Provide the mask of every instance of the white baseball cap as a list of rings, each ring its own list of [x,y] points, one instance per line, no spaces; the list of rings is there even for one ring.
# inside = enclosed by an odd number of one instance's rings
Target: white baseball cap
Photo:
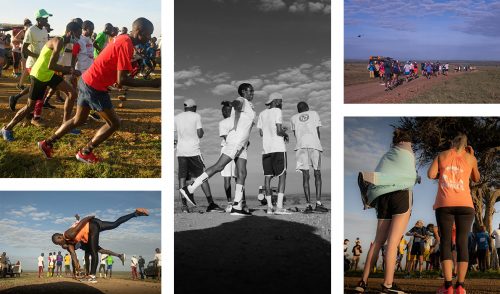
[[[273,100],[283,100],[283,98],[282,94],[281,94],[277,92],[273,93],[269,96],[269,97],[265,104],[265,105],[269,105]]]
[[[196,106],[196,102],[192,99],[188,99],[184,101],[184,106],[187,107],[191,107]]]

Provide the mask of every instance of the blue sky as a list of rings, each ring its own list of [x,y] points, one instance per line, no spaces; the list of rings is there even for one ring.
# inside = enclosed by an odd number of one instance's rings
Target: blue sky
[[[364,210],[357,183],[357,175],[359,171],[373,171],[382,155],[390,148],[393,129],[390,125],[397,125],[400,118],[392,117],[385,117],[381,118],[375,117],[349,117],[344,120],[344,217],[344,237],[350,240],[349,254],[356,238],[360,237],[364,253],[361,260],[364,264],[370,243],[375,238],[376,214],[374,209]],[[426,225],[430,223],[436,224],[434,213],[432,208],[437,190],[437,183],[426,178],[428,166],[418,168],[418,173],[422,178],[422,183],[414,186],[413,210],[408,226],[408,231],[420,218]],[[493,227],[497,227],[500,220],[500,215],[494,214]],[[495,206],[500,211],[500,203]]]
[[[8,13],[3,13],[1,22],[22,24],[25,17],[28,18],[35,24],[36,21],[34,15],[37,10],[42,8],[54,16],[49,18],[49,22],[54,30],[50,35],[59,35],[63,34],[66,26],[71,19],[79,17],[85,20],[91,20],[94,24],[96,33],[101,32],[104,28],[104,24],[109,22],[114,26],[120,28],[124,26],[130,30],[133,21],[139,17],[144,17],[150,20],[154,25],[155,29],[153,36],[161,36],[161,21],[160,0],[148,0],[144,1],[124,0],[119,1],[99,0],[74,1],[54,0],[48,1],[32,0],[24,0],[20,6],[12,5],[2,11],[8,11]]]
[[[21,261],[25,270],[35,270],[37,265],[36,260],[42,251],[47,257],[49,252],[64,252],[61,247],[54,245],[51,240],[52,233],[63,232],[70,227],[75,220],[74,216],[77,212],[81,216],[94,215],[102,220],[113,221],[121,216],[132,212],[138,207],[144,207],[149,209],[151,216],[135,218],[123,224],[115,230],[103,232],[100,236],[100,246],[118,253],[123,252],[129,257],[133,255],[142,255],[148,261],[154,259],[154,248],[161,248],[161,201],[160,192],[35,192],[31,191],[25,192],[3,191],[0,195],[2,202],[2,208],[0,212],[0,251],[5,251],[12,262]],[[116,258],[114,269],[119,270],[129,270],[130,259],[128,257],[124,268]],[[82,250],[77,250],[80,261],[84,255]]]
[[[500,5],[499,1],[483,0],[476,1],[470,0],[429,0],[421,1],[387,0],[376,1],[364,0],[346,0],[344,5],[345,39],[345,59],[366,59],[371,55],[389,56],[400,59],[418,59],[443,60],[447,59],[474,60],[500,60],[500,44],[498,27],[500,26]]]
[[[330,179],[331,88],[330,81],[330,0],[305,1],[281,0],[184,0],[175,2],[175,113],[183,112],[183,101],[188,98],[196,99],[205,132],[201,147],[205,162],[210,165],[216,161],[220,153],[220,139],[218,135],[218,122],[223,119],[220,109],[220,102],[224,100],[234,100],[237,96],[237,86],[244,81],[252,83],[256,91],[253,103],[258,114],[265,108],[265,100],[272,92],[280,92],[284,95],[283,110],[284,124],[289,127],[291,116],[297,112],[296,105],[302,99],[309,103],[310,109],[318,112],[324,126],[321,130],[322,134],[322,143],[325,150],[322,162],[323,179]],[[262,142],[255,127],[250,140],[248,167],[247,192],[256,195],[258,186],[263,184],[263,175],[261,161]],[[287,193],[302,193],[301,175],[295,172],[295,160],[293,148],[295,141],[292,134],[291,143],[287,145],[288,161]],[[218,175],[210,181],[214,195],[223,195],[222,180]],[[323,191],[330,192],[330,181],[324,180]]]

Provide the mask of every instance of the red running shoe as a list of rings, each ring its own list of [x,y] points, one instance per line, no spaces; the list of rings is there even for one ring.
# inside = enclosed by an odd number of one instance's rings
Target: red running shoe
[[[51,159],[53,154],[53,150],[52,146],[51,146],[44,140],[39,142],[38,141],[37,145],[39,149],[44,155],[46,159]]]
[[[79,150],[75,157],[76,157],[76,159],[82,162],[90,164],[95,164],[101,161],[101,159],[94,155],[93,152],[91,152],[87,154],[85,154]]]
[[[436,294],[454,294],[454,290],[452,286],[448,287],[450,288],[445,288],[445,287],[443,284],[436,292]]]
[[[466,291],[462,285],[458,285],[456,289],[455,290],[455,294],[466,294]]]

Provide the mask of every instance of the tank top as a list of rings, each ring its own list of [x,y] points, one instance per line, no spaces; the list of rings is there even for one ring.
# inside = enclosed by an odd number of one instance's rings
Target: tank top
[[[73,240],[70,240],[77,243],[80,242],[84,243],[88,243],[89,229],[89,223],[87,223],[77,234]],[[76,226],[77,224],[76,222],[72,227]],[[65,238],[67,237],[65,236],[64,236]]]
[[[465,151],[458,153],[455,149],[451,149],[445,156],[441,156],[438,163],[439,177],[437,196],[433,208],[434,209],[442,207],[451,207],[455,206],[464,207],[470,207],[474,208],[470,191],[469,180],[472,169],[465,157]]]
[[[46,45],[42,49],[39,56],[36,61],[31,70],[30,75],[34,77],[38,80],[42,82],[46,82],[50,81],[54,74],[54,71],[49,69],[49,64],[52,54],[53,50]],[[61,54],[64,50],[64,45],[61,52]]]

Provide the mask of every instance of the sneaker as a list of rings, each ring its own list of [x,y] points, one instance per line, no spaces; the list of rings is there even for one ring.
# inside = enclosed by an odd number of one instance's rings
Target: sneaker
[[[289,215],[293,213],[284,208],[277,208],[275,212],[274,213],[278,215]]]
[[[190,212],[187,206],[188,205],[183,205],[181,209],[181,212],[184,213],[189,213]]]
[[[206,212],[218,212],[220,213],[226,211],[213,202],[211,203],[210,203],[206,210]]]
[[[15,111],[16,106],[17,102],[16,96],[12,95],[11,97],[10,95],[8,99],[9,103],[9,107],[11,111]]]
[[[367,283],[365,283],[362,279],[355,288],[354,290],[358,293],[363,293],[365,292],[367,287]]]
[[[48,144],[47,143],[44,139],[43,141],[38,142],[37,145],[39,149],[44,155],[46,159],[51,159],[53,154],[53,147]]]
[[[225,206],[225,211],[226,213],[230,213],[232,209],[232,203],[228,203],[226,207]]]
[[[81,134],[81,130],[79,129],[73,128],[75,129],[72,129],[69,133],[69,134],[74,135],[79,135]]]
[[[328,209],[321,204],[316,204],[314,211],[317,212],[325,213],[329,211]]]
[[[95,121],[99,122],[100,120],[101,122],[101,117],[99,116],[97,112],[92,112],[94,113],[90,113],[89,116],[89,117]]]
[[[445,287],[443,284],[441,287],[437,289],[436,294],[454,294],[454,290],[452,286],[448,287],[450,288],[445,288]]]
[[[387,288],[384,284],[381,285],[382,289],[383,290],[379,293],[384,293],[399,294],[403,294],[407,293],[405,292],[399,288],[396,284],[393,283],[391,288]]]
[[[149,216],[149,213],[147,209],[143,208],[136,208],[135,212],[137,216]]]
[[[43,104],[43,108],[46,109],[55,109],[56,107],[52,105],[48,102],[46,102]]]
[[[121,261],[123,266],[124,266],[125,258],[125,254],[119,254],[119,256],[118,256]]]
[[[194,200],[194,195],[191,193],[189,191],[187,186],[185,186],[179,190],[182,196],[190,203],[194,206],[196,206],[196,204]]]
[[[457,294],[466,294],[466,291],[462,285],[458,285],[456,288],[454,293]]]
[[[31,120],[31,124],[35,126],[44,128],[47,127],[46,123],[40,118],[34,118]]]
[[[267,210],[267,214],[272,214],[270,215],[274,214],[274,211],[272,207],[268,207]]]
[[[96,156],[95,156],[93,152],[89,152],[88,154],[84,154],[80,149],[76,155],[75,154],[76,159],[82,162],[90,164],[95,164],[101,161],[101,159]]]
[[[314,211],[311,205],[309,204],[303,212],[305,214],[309,214],[314,213]]]
[[[97,283],[96,277],[92,275],[91,275],[89,279],[88,278],[87,282],[92,283]]]
[[[11,130],[7,130],[4,128],[3,127],[0,131],[0,132],[2,136],[5,141],[10,142],[14,141],[13,131]]]
[[[252,213],[243,209],[239,210],[240,209],[235,209],[235,206],[234,203],[231,211],[231,215],[240,216],[251,216],[252,214]]]

